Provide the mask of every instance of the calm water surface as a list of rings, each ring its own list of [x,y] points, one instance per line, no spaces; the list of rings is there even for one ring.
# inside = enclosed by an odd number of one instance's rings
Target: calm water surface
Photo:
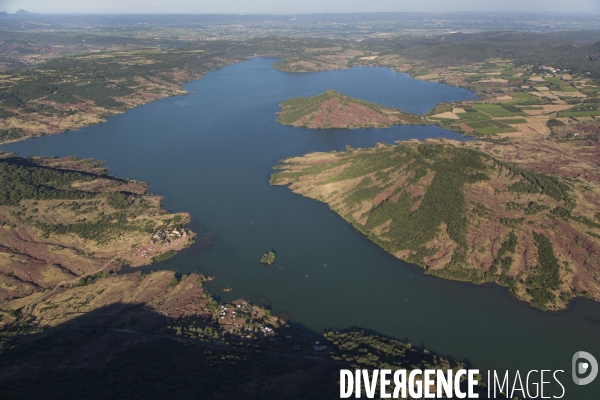
[[[422,82],[385,68],[363,68],[307,74],[282,73],[269,67],[273,59],[258,58],[209,73],[202,79],[186,85],[191,95],[164,99],[110,118],[106,123],[77,132],[34,139],[2,146],[3,151],[15,151],[24,156],[31,154],[104,158],[114,175],[149,181],[153,193],[164,195],[164,206],[170,211],[189,211],[194,221],[208,227],[216,235],[211,248],[199,250],[193,248],[160,265],[165,268],[175,268],[182,272],[197,271],[217,276],[211,287],[224,301],[241,296],[255,301],[266,298],[273,311],[289,315],[295,323],[316,331],[328,328],[361,327],[406,340],[441,353],[464,359],[483,369],[564,369],[563,382],[569,381],[571,355],[582,349],[600,357],[600,305],[577,299],[569,311],[558,314],[545,313],[511,299],[506,290],[494,285],[475,286],[425,276],[421,270],[393,258],[368,241],[324,204],[294,194],[288,189],[267,184],[274,165],[286,157],[317,151],[343,150],[346,145],[361,146],[412,138],[446,137],[464,140],[461,136],[436,127],[402,126],[389,129],[313,131],[276,124],[277,104],[291,97],[315,95],[332,88],[348,95],[413,112],[425,113],[438,102],[475,98],[472,92],[435,83]],[[566,393],[580,399],[598,392],[597,381],[587,387],[571,389]],[[261,255],[272,248],[277,252],[277,265],[269,268],[258,263]],[[229,294],[220,291],[225,285],[235,289]]]

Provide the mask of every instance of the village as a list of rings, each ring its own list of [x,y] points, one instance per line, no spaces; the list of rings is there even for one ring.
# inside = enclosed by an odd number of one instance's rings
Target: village
[[[262,339],[266,338],[271,339],[278,336],[275,330],[285,323],[285,322],[276,317],[271,316],[267,310],[263,310],[252,305],[242,300],[238,300],[232,304],[222,305],[218,312],[218,322],[221,328],[240,337],[243,340]]]
[[[184,228],[174,228],[172,229],[162,229],[160,230],[152,236],[151,241],[153,245],[140,245],[135,247],[131,253],[131,256],[140,259],[153,259],[151,258],[165,252],[160,250],[165,246],[170,246],[181,239],[191,238],[190,231]]]
[[[269,311],[248,302],[242,299],[238,299],[231,303],[214,307],[212,324],[207,320],[200,322],[205,327],[197,326],[200,321],[196,320],[179,320],[177,325],[169,327],[177,335],[192,339],[214,341],[218,339],[223,342],[234,344],[242,344],[253,346],[266,344],[278,349],[286,349],[287,351],[309,353],[326,351],[329,347],[315,340],[314,334],[308,337],[290,332],[287,322],[276,316],[272,316]],[[189,324],[186,328],[185,324]]]

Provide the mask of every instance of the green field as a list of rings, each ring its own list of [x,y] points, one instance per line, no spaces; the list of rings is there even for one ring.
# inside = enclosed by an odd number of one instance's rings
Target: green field
[[[508,119],[504,120],[498,121],[504,124],[522,124],[527,122],[526,119]]]
[[[483,104],[475,104],[474,107],[476,110],[487,114],[493,117],[505,117],[525,115],[522,111],[515,107],[510,105]]]
[[[563,111],[559,112],[559,117],[574,117],[595,116],[600,116],[600,110],[593,110],[589,111]]]
[[[461,118],[459,119],[472,120],[476,120],[480,119],[481,120],[486,120],[491,118],[487,115],[482,113],[474,112],[476,113],[457,113],[455,114]]]
[[[525,92],[515,92],[511,95],[515,98],[511,101],[503,104],[510,104],[515,105],[527,103],[532,104],[530,103],[535,103],[539,104],[542,100],[536,96],[530,94]]]
[[[582,92],[585,94],[593,94],[599,92],[600,92],[600,87],[584,87],[586,88],[582,88],[581,91]]]
[[[168,252],[161,254],[151,258],[151,262],[154,263],[160,262],[168,259],[171,258],[177,254],[176,251],[170,250]]]
[[[544,79],[548,82],[556,84],[561,84],[565,82],[559,77],[545,77]]]
[[[435,112],[437,113],[441,113],[451,111],[453,110],[453,104],[441,103],[435,107]]]
[[[560,87],[561,91],[566,92],[577,92],[577,89],[569,85],[560,85]]]
[[[474,129],[476,133],[484,135],[492,135],[500,133],[506,133],[516,131],[512,127],[504,123],[497,121],[491,120],[487,120],[489,121],[471,122],[466,123],[466,125]]]

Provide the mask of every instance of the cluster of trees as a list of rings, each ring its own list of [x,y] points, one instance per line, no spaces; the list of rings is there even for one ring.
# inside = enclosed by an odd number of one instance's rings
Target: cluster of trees
[[[160,254],[151,258],[151,262],[154,263],[160,262],[168,259],[171,258],[176,255],[176,251],[172,250],[170,250],[165,253]],[[177,280],[178,278],[174,275],[172,279],[173,282],[173,278],[177,281],[173,287],[177,285],[179,281]]]
[[[397,154],[388,154],[388,158],[400,165],[406,165],[406,173],[415,172],[412,178],[407,181],[405,187],[417,182],[427,174],[435,174],[430,184],[421,198],[412,199],[409,193],[404,192],[404,187],[397,189],[401,194],[397,202],[385,202],[370,211],[367,223],[364,227],[358,226],[362,231],[369,231],[391,219],[392,221],[386,236],[389,241],[382,246],[392,252],[408,249],[413,251],[411,261],[424,266],[424,257],[431,255],[433,250],[426,249],[424,245],[436,236],[441,225],[445,223],[449,236],[460,246],[455,252],[456,257],[454,263],[458,265],[466,255],[467,246],[466,239],[467,222],[465,198],[463,189],[465,184],[490,179],[485,173],[489,168],[482,156],[477,152],[452,146],[441,146],[424,143],[417,145],[416,150],[409,145],[400,145],[393,151]],[[417,201],[421,202],[419,208],[413,212],[413,208]]]
[[[485,274],[487,281],[495,281],[496,277],[495,277],[499,266],[501,271],[499,281],[501,285],[508,286],[513,293],[516,289],[516,278],[507,274],[514,261],[513,257],[509,254],[514,254],[518,243],[518,239],[514,232],[511,231],[507,239],[502,243],[500,248],[493,261],[489,271]]]
[[[176,335],[185,335],[191,339],[206,338],[219,338],[220,336],[219,332],[217,328],[211,326],[207,326],[201,327],[194,324],[191,324],[187,326],[180,325],[167,327],[174,330]]]
[[[118,210],[122,210],[127,208],[134,204],[134,200],[124,193],[119,191],[115,192],[107,193],[107,203],[112,207]]]
[[[96,82],[75,84],[70,82],[66,83],[62,83],[59,78],[40,76],[28,81],[26,85],[18,83],[12,86],[7,90],[0,92],[0,100],[6,107],[18,109],[27,107],[29,101],[42,98],[62,103],[71,104],[81,103],[83,99],[92,100],[96,105],[104,107],[117,107],[123,105],[113,99],[113,97],[126,95],[132,93],[132,90],[122,85],[112,85],[103,79]]]
[[[546,210],[551,207],[539,203],[535,201],[531,201],[527,203],[522,203],[508,202],[506,205],[507,210],[524,210],[525,214],[529,215],[533,215]]]
[[[4,142],[18,139],[25,136],[24,131],[20,128],[11,128],[7,129],[0,129],[0,143]],[[2,118],[1,115],[0,118]]]
[[[561,177],[523,168],[517,165],[499,160],[490,156],[486,156],[492,159],[495,165],[506,170],[510,171],[512,177],[516,178],[520,177],[521,179],[510,186],[509,191],[519,193],[542,194],[561,202],[565,202],[569,207],[573,208],[575,204],[570,195],[572,189],[565,179]]]
[[[0,158],[0,205],[17,206],[21,200],[47,200],[62,199],[67,200],[98,199],[105,195],[83,191],[71,188],[72,183],[92,180],[101,177],[94,173],[79,171],[65,170],[47,166],[34,160],[17,157]],[[143,222],[129,221],[126,211],[133,203],[133,199],[121,192],[114,192],[106,195],[108,204],[119,211],[111,214],[100,214],[96,220],[81,220],[71,224],[52,224],[34,219],[30,215],[23,220],[42,230],[42,235],[47,237],[54,235],[75,234],[85,240],[92,240],[99,244],[106,244],[119,235],[129,232],[137,232],[152,233],[155,228],[154,223],[150,220]],[[75,210],[80,207],[81,203],[74,203],[70,209]],[[107,179],[116,179],[109,176],[103,175]]]
[[[17,115],[16,114],[10,111],[4,109],[0,109],[0,119],[3,119],[11,117],[15,115]]]
[[[62,224],[50,224],[46,222],[31,220],[32,225],[41,230],[42,236],[49,237],[52,235],[59,235],[74,234],[85,240],[93,241],[100,245],[104,245],[129,232],[134,232],[153,233],[155,229],[155,225],[150,220],[145,223],[140,223],[136,221],[128,221],[127,216],[123,211],[111,214],[99,215],[97,219],[93,221],[81,221],[66,225]]]
[[[261,263],[268,265],[272,265],[275,261],[275,254],[273,251],[269,251],[268,253],[263,254],[263,256],[261,258]]]
[[[398,370],[396,369],[442,369],[462,366],[458,362],[450,358],[439,357],[425,349],[418,349],[407,343],[379,335],[366,333],[362,331],[353,330],[353,331],[334,331],[324,333],[325,339],[333,346],[334,360],[343,360],[350,363],[351,367],[356,369],[375,368]]]
[[[106,271],[102,271],[104,272],[97,272],[97,273],[86,278],[83,278],[83,277],[79,279],[77,284],[73,285],[76,286],[86,286],[91,284],[94,283],[100,279],[104,278],[108,278],[110,276],[110,272]]]
[[[47,81],[43,77],[29,80],[27,85],[18,84],[18,83],[12,86],[7,90],[2,90],[0,93],[0,101],[6,106],[12,108],[20,108],[25,106],[28,101],[49,95],[57,90],[58,86]]]
[[[49,167],[39,164],[34,161],[18,157],[0,158],[0,205],[17,206],[22,199],[46,200],[53,199],[85,199],[93,197],[93,194],[71,188],[70,184],[76,181],[88,181],[97,177],[95,174],[63,170]]]
[[[527,278],[528,292],[533,297],[533,304],[541,308],[545,309],[547,304],[555,301],[556,297],[551,291],[559,289],[560,282],[560,267],[557,259],[554,253],[552,242],[545,236],[534,232],[533,234],[535,243],[537,247],[537,266]]]

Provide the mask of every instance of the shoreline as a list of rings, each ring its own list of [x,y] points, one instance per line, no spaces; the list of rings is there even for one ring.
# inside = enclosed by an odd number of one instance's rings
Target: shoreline
[[[0,142],[0,148],[5,145],[46,136],[57,135],[70,132],[80,132],[82,128],[90,127],[106,123],[109,118],[124,114],[133,109],[170,97],[186,96],[192,94],[189,90],[185,89],[185,85],[201,80],[209,73],[220,69],[224,67],[247,61],[256,58],[263,58],[277,60],[269,65],[274,70],[286,73],[299,74],[325,72],[339,70],[339,68],[326,69],[321,71],[288,71],[273,67],[276,63],[284,59],[284,57],[276,57],[261,55],[246,56],[244,60],[235,61],[213,69],[196,78],[178,84],[178,90],[184,91],[182,93],[161,95],[160,97],[151,98],[147,98],[149,101],[139,104],[134,107],[129,107],[122,111],[103,116],[100,122],[92,124],[83,124],[74,128],[37,135],[26,135],[20,138],[2,142]],[[478,136],[459,130],[450,129],[444,126],[438,121],[422,120],[440,104],[439,101],[433,108],[424,114],[418,114],[408,113],[398,109],[400,112],[410,116],[416,116],[422,119],[421,123],[395,123],[386,128],[389,128],[394,125],[404,125],[437,126],[448,131],[460,134],[463,136],[477,139]],[[394,68],[382,65],[351,65],[342,69],[375,67],[388,69],[399,75],[405,74],[412,79],[417,80],[419,79],[405,71],[399,71]],[[479,94],[475,91],[467,87],[444,82],[436,82],[449,87],[454,87],[466,90],[475,94],[477,98],[472,100],[460,100],[451,102],[451,104],[474,101],[480,98]],[[378,127],[338,128],[341,129],[379,129]],[[376,103],[372,103],[384,108],[389,108]],[[281,124],[286,125],[295,126],[289,124]]]
[[[81,103],[65,103],[66,107],[58,109],[62,111],[70,110],[78,104],[88,107],[84,109],[76,109],[84,112],[80,115],[90,115],[99,119],[90,123],[73,123],[72,127],[44,131],[37,133],[24,133],[28,130],[31,132],[31,128],[24,128],[21,121],[15,126],[8,125],[0,129],[18,128],[23,130],[24,136],[20,138],[0,142],[0,146],[33,138],[44,136],[55,135],[72,131],[78,132],[83,128],[105,123],[109,117],[121,115],[132,109],[169,97],[186,96],[191,93],[185,89],[185,85],[203,78],[207,74],[223,67],[246,61],[250,57],[238,56],[229,54],[227,59],[220,57],[217,62],[222,62],[223,64],[212,65],[210,70],[201,72],[182,70],[176,72],[168,70],[162,74],[170,72],[175,74],[171,79],[177,81],[183,76],[183,80],[176,83],[167,80],[163,80],[160,74],[156,74],[157,79],[148,79],[142,75],[134,75],[134,80],[138,79],[149,85],[163,85],[162,90],[167,93],[152,93],[153,87],[134,90],[130,93],[123,96],[108,96],[111,101],[120,101],[122,109],[108,108],[102,105],[97,105],[94,100],[87,99],[83,97],[79,99]],[[45,64],[41,64],[34,67],[5,71],[5,74],[38,68]],[[116,51],[105,54],[117,57],[123,53],[122,51]],[[132,49],[131,52],[143,55],[145,49]],[[101,109],[91,113],[87,108],[99,108]],[[80,58],[93,57],[95,54],[85,54]],[[49,118],[58,118],[61,122],[63,117],[53,115]],[[40,107],[48,104],[35,102]],[[112,80],[107,83],[114,84],[120,82]],[[55,102],[51,103],[55,105],[63,105],[63,103]],[[56,60],[65,59],[70,56],[56,58]],[[22,121],[32,121],[25,117]],[[138,82],[136,88],[143,84]],[[134,98],[127,98],[127,96],[137,96]],[[111,88],[105,85],[105,89]],[[33,102],[40,99],[32,99]],[[21,113],[16,116],[22,117]]]

